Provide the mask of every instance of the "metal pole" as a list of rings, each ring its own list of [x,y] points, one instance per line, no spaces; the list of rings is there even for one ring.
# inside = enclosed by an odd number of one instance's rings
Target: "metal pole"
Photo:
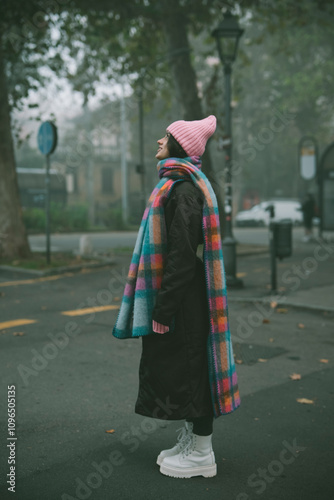
[[[274,223],[270,222],[269,228],[270,244],[270,248],[271,270],[271,290],[272,292],[276,292],[277,284],[277,274],[275,245],[274,230]]]
[[[236,287],[242,287],[243,283],[241,279],[236,277],[236,242],[233,236],[232,227],[232,177],[231,172],[232,158],[232,143],[231,138],[232,134],[231,111],[231,64],[224,64],[225,84],[225,128],[227,137],[230,139],[226,147],[225,164],[225,234],[222,243],[227,286]]]
[[[143,78],[141,78],[140,84],[138,92],[138,101],[139,123],[139,158],[140,164],[141,186],[141,194],[142,208],[144,212],[146,205],[146,180],[145,176],[144,153],[144,124],[143,101]]]
[[[50,264],[50,155],[48,155],[50,154],[46,155],[46,174],[45,181],[46,191],[45,202],[46,222],[46,258],[47,264]]]
[[[319,164],[318,157],[318,149],[316,145],[316,158],[317,170],[316,175],[318,191],[318,203],[319,219],[318,234],[318,238],[322,240],[323,238],[323,173],[322,162],[321,160]]]
[[[127,224],[128,220],[128,184],[127,165],[126,150],[127,142],[126,137],[127,133],[126,126],[126,116],[125,107],[124,90],[124,86],[122,83],[121,115],[121,129],[122,133],[121,150],[121,161],[122,183],[122,216],[124,224]]]
[[[84,116],[87,138],[88,142],[86,163],[87,167],[87,175],[86,179],[87,187],[88,214],[89,223],[92,227],[95,223],[95,212],[94,173],[94,165],[95,159],[93,158],[94,150],[92,142],[91,131],[92,127],[91,120],[91,116],[87,100],[85,100],[84,107]]]

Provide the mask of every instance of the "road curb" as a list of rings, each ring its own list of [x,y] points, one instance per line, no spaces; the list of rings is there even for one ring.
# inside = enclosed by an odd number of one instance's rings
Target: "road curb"
[[[82,264],[71,266],[66,266],[56,267],[51,269],[47,269],[43,271],[39,270],[35,270],[12,266],[4,265],[0,265],[0,271],[17,272],[21,274],[26,274],[37,277],[44,277],[53,275],[64,274],[68,272],[79,272],[83,269],[92,269],[113,265],[117,262],[111,259],[107,259],[100,262]]]
[[[276,303],[277,301],[277,305],[282,306],[309,310],[319,312],[329,312],[334,313],[334,307],[313,305],[304,303],[296,303],[285,300],[281,301],[275,297],[270,298],[264,297],[257,297],[253,298],[243,297],[238,297],[228,296],[228,302],[251,303],[255,303],[270,304],[274,299]]]
[[[261,255],[270,253],[269,252],[269,247],[268,249],[256,250],[251,250],[243,252],[238,252],[238,248],[237,251],[237,257],[245,257]]]

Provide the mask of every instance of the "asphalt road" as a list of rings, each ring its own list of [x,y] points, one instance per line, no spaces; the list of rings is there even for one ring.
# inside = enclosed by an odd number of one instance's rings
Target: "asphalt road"
[[[114,232],[92,233],[82,233],[52,234],[51,239],[52,251],[78,251],[80,238],[84,234],[88,234],[92,241],[94,249],[100,252],[104,252],[121,247],[134,247],[137,235],[137,231],[112,231]],[[249,245],[269,245],[269,233],[268,228],[234,228],[233,233],[237,243]],[[46,243],[45,235],[29,235],[29,241],[33,251],[45,251]],[[293,241],[294,245],[303,245],[302,240],[304,233],[303,227],[293,227]],[[333,238],[334,232],[326,232],[326,236]],[[314,232],[317,237],[317,227]]]
[[[128,232],[124,231],[120,232],[95,233],[81,233],[90,235],[95,250],[100,251],[107,251],[119,247],[133,247],[136,240],[137,232]],[[269,239],[268,232],[268,228],[234,228],[234,235],[238,243],[245,244],[268,245]],[[71,233],[69,234],[53,234],[51,240],[52,249],[55,251],[79,250],[80,233]],[[45,235],[30,235],[29,240],[32,250],[41,251],[45,249]],[[293,230],[293,236],[296,243],[299,243],[304,233],[303,229],[296,226]]]
[[[114,267],[54,278],[38,279],[26,284],[0,284],[0,322],[27,319],[37,322],[0,330],[1,421],[1,499],[14,498],[21,500],[92,499],[96,500],[125,499],[245,500],[259,498],[266,500],[328,500],[333,494],[334,436],[333,418],[334,402],[334,319],[332,314],[291,309],[284,314],[271,312],[266,320],[245,334],[243,326],[256,310],[255,305],[231,302],[229,306],[232,336],[242,405],[234,412],[215,421],[213,442],[219,474],[213,479],[196,478],[185,480],[172,479],[161,475],[155,461],[160,449],[173,446],[180,423],[149,419],[133,413],[138,385],[138,370],[141,347],[141,340],[118,341],[110,334],[118,311],[107,306],[118,306],[130,258],[123,256]],[[7,424],[7,385],[16,385],[17,427],[16,495],[9,493],[4,478],[8,471]],[[89,306],[99,306],[101,310],[86,314]],[[294,373],[300,374],[300,381],[289,378]],[[297,402],[301,397],[309,401],[304,404]]]

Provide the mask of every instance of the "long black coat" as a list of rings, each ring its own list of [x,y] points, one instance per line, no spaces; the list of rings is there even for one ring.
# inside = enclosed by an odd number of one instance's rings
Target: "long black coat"
[[[139,391],[135,409],[136,413],[150,417],[174,420],[213,415],[208,375],[207,354],[206,342],[209,331],[209,317],[203,261],[196,254],[198,244],[203,243],[202,222],[203,194],[189,179],[175,183],[164,208],[167,233],[167,255],[161,287],[158,293],[153,315],[155,321],[171,327],[173,318],[175,318],[175,329],[164,334],[153,333],[142,338],[142,354],[139,371]]]

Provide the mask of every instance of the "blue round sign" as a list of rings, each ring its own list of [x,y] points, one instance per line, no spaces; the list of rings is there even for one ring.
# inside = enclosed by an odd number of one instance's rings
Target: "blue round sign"
[[[51,121],[47,121],[42,123],[39,129],[37,139],[38,143],[38,147],[42,154],[47,155],[52,154],[55,149],[57,145],[57,128]]]

